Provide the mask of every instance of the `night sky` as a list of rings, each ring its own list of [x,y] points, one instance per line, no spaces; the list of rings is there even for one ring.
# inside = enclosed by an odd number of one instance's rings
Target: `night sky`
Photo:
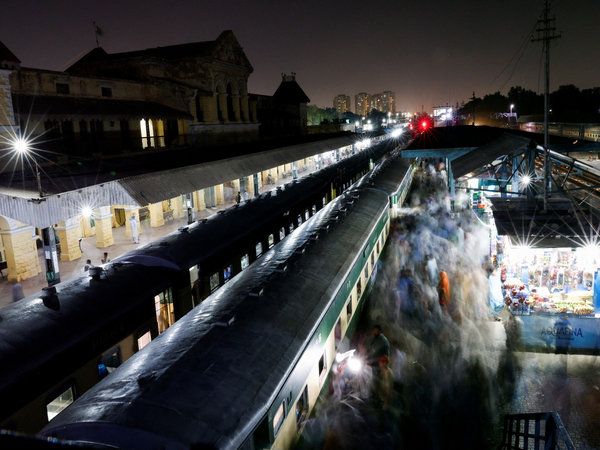
[[[438,0],[373,2],[363,1],[253,1],[131,0],[123,1],[101,0],[3,0],[0,12],[0,39],[22,62],[22,66],[62,71],[95,46],[92,20],[104,30],[99,44],[109,53],[137,50],[153,47],[216,39],[223,30],[232,29],[254,68],[249,81],[250,93],[273,95],[283,73],[297,72],[297,80],[314,104],[331,108],[335,94],[351,95],[354,110],[354,95],[360,92],[376,93],[388,90],[396,92],[397,110],[413,111],[430,106],[467,101],[474,90],[478,97],[498,91],[506,94],[511,86],[517,85],[543,92],[542,43],[529,43],[529,36],[543,10],[544,0]],[[582,89],[600,85],[597,69],[600,58],[599,0],[552,0],[552,9],[562,38],[553,42],[551,49],[551,91],[565,84],[573,84]]]

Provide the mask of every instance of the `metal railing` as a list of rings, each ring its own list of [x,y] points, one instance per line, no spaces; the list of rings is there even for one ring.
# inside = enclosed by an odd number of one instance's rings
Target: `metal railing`
[[[576,450],[557,412],[543,412],[539,413],[505,415],[502,442],[497,450],[510,450],[521,449],[526,450],[530,449],[537,450],[557,450],[559,449]]]

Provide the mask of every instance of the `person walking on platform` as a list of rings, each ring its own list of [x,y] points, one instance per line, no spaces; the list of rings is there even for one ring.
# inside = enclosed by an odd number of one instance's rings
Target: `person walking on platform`
[[[23,292],[22,285],[19,283],[15,283],[12,290],[13,292],[13,302],[17,302],[25,297]]]
[[[490,312],[493,320],[498,321],[502,321],[498,316],[499,311],[503,308],[504,302],[501,283],[500,278],[495,267],[490,271],[488,278],[489,290],[489,297],[488,297]]]
[[[103,253],[104,257],[105,258],[101,259],[101,264],[105,264],[109,262],[110,262],[110,258],[108,257],[108,253],[106,252]]]
[[[372,337],[369,342],[368,348],[367,359],[367,363],[371,366],[377,366],[378,364],[379,358],[385,355],[389,358],[390,352],[390,348],[389,343],[387,339],[383,334],[381,325],[377,324],[373,326]]]
[[[235,198],[237,205],[239,205],[241,201],[241,194],[238,190],[238,192]]]
[[[131,232],[132,241],[136,244],[139,243],[139,233],[137,217],[134,215],[132,215],[130,220]]]
[[[90,259],[87,259],[86,261],[86,265],[84,267],[84,272],[88,272],[91,267],[93,267],[93,266]]]
[[[438,290],[439,300],[440,306],[444,307],[448,309],[450,305],[450,285],[448,277],[445,271],[441,271],[439,275],[440,275],[440,280],[438,286]]]

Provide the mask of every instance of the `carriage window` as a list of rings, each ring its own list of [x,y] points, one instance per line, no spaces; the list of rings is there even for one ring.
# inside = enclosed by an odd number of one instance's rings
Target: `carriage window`
[[[280,240],[283,240],[285,237],[285,229],[282,227],[279,232],[279,236]]]
[[[325,351],[319,361],[319,367],[318,365],[319,375],[321,381],[324,379],[327,372],[327,366],[326,353]]]
[[[121,348],[118,346],[107,352],[101,356],[98,366],[99,378],[102,379],[112,372],[122,364]]]
[[[150,343],[152,339],[151,337],[151,333],[148,329],[145,333],[138,337],[137,342],[138,347],[138,351],[143,349],[144,347]]]
[[[325,206],[327,202],[326,199],[326,197],[323,197],[323,206]]]
[[[368,280],[369,274],[369,264],[367,263],[364,270],[364,276],[366,280]]]
[[[223,272],[224,276],[224,283],[226,283],[231,279],[232,273],[232,266],[230,265],[226,267]]]
[[[278,433],[284,420],[285,416],[285,399],[281,404],[274,416],[273,421],[273,427],[274,435],[275,437]]]
[[[347,303],[346,307],[346,311],[348,322],[349,325],[350,321],[352,314],[352,295],[351,295]]]
[[[312,208],[312,214],[315,214],[316,212],[316,205],[313,205]]]
[[[241,269],[243,270],[248,267],[249,263],[249,259],[248,254],[245,254],[241,259]]]
[[[305,210],[305,220],[308,220],[310,216],[309,210],[307,210],[309,209]]]
[[[71,386],[57,397],[46,405],[48,421],[50,421],[71,404],[73,403],[74,399],[74,391],[73,386]]]
[[[271,233],[268,237],[268,244],[269,248],[272,248],[274,245],[274,235],[272,234]]]
[[[342,333],[341,322],[341,318],[337,321],[334,332],[335,344],[335,348],[337,351],[341,342]]]
[[[257,258],[262,255],[262,243],[259,242],[255,247],[256,252],[256,256]]]
[[[360,278],[359,278],[357,282],[357,294],[359,297],[359,299],[362,291],[361,280]]]
[[[172,291],[170,287],[166,291],[155,296],[155,306],[159,333],[164,332],[169,326],[173,325],[175,321],[174,308],[172,296]]]
[[[371,255],[371,266],[375,266],[374,265],[375,252],[372,252]]]
[[[380,244],[378,240],[377,245],[377,254],[381,253],[380,252]]]
[[[294,225],[295,224],[291,223],[289,225],[289,232],[292,233],[294,229]]]
[[[302,219],[301,215],[298,215],[297,220],[297,222],[298,226],[302,225],[303,222]]]
[[[296,418],[297,426],[299,426],[307,417],[309,407],[308,394],[308,386],[306,386],[302,394],[298,400],[296,404]]]
[[[219,274],[218,272],[210,276],[210,290],[213,291],[219,286]]]

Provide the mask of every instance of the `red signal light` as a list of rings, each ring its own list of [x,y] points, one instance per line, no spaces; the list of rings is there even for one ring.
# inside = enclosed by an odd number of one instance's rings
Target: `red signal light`
[[[422,128],[425,129],[426,129],[428,125],[427,121],[423,121],[422,124]]]

